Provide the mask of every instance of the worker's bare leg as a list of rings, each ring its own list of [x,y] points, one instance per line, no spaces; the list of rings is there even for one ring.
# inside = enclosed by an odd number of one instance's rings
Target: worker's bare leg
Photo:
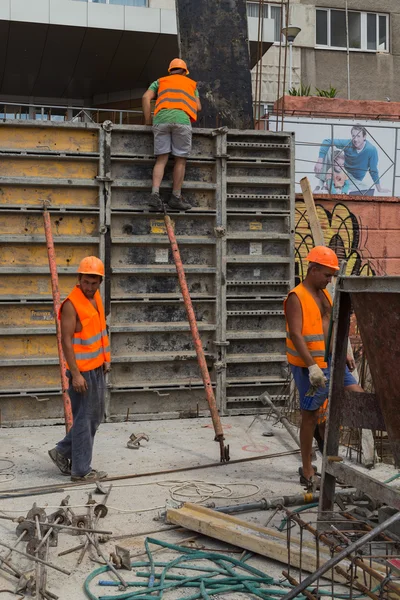
[[[318,410],[311,411],[307,410],[302,410],[301,413],[302,418],[300,428],[300,444],[303,467],[303,474],[305,478],[309,480],[315,473],[313,468],[311,459],[312,453],[312,448],[314,431],[317,423],[318,415]]]
[[[181,196],[181,191],[185,175],[186,163],[186,158],[180,157],[175,156],[174,160],[175,160],[173,172],[173,194],[177,197]]]
[[[169,154],[162,154],[157,156],[156,162],[153,169],[152,184],[153,192],[156,191],[158,192],[164,175],[165,168],[168,162]]]

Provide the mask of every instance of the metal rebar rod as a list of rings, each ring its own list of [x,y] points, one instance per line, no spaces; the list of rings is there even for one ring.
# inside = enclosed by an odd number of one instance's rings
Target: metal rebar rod
[[[9,499],[15,497],[23,497],[28,495],[32,495],[40,493],[47,494],[59,491],[65,491],[65,489],[76,488],[83,485],[87,486],[88,482],[73,482],[65,484],[56,484],[49,486],[35,486],[24,488],[16,488],[9,490],[0,491],[0,499]],[[220,462],[213,462],[200,465],[189,466],[139,473],[135,473],[109,477],[103,480],[103,482],[114,481],[121,481],[130,479],[134,479],[182,472],[183,473],[190,471],[218,467],[222,466]],[[292,456],[300,453],[299,449],[294,450],[272,453],[237,459],[230,461],[230,465],[239,464],[262,460],[280,458],[284,456]],[[23,494],[17,494],[18,492],[23,492]],[[11,495],[15,493],[15,496]]]
[[[20,577],[22,576],[22,572],[10,562],[9,558],[7,559],[3,557],[0,559],[2,560],[2,564],[7,566],[12,572],[15,576]],[[2,566],[1,569],[7,572],[4,567],[5,566]],[[12,548],[13,550],[14,552],[14,548]]]
[[[50,536],[54,529],[53,525],[52,527],[50,527],[46,533],[42,538],[39,544],[36,549],[37,552],[40,551],[40,550],[46,542],[47,540]],[[56,517],[58,518],[54,521],[54,525],[57,525],[59,521],[62,517]]]
[[[19,554],[26,557],[31,560],[35,561],[48,566],[54,569],[67,575],[71,575],[71,572],[58,566],[51,563],[38,558],[34,556],[19,550],[1,541],[0,542],[0,546],[2,546]]]
[[[60,524],[52,523],[51,528],[65,529],[73,531],[78,531],[84,533],[88,532],[91,533],[107,534],[110,535],[113,533],[112,531],[100,530],[88,528],[79,527],[65,524]],[[35,521],[27,519],[24,519],[24,522],[33,523],[35,523]]]
[[[61,337],[61,325],[58,316],[61,304],[59,285],[53,237],[52,232],[50,215],[47,209],[47,201],[43,201],[43,216],[49,266],[51,275],[51,282],[55,320],[57,344],[59,359],[60,372],[66,432],[71,429],[73,422],[72,408],[70,398],[68,393],[69,383],[66,374],[66,364],[62,348]]]
[[[165,212],[164,219],[169,240],[181,290],[185,306],[199,365],[214,428],[216,440],[220,443],[220,462],[227,462],[229,459],[229,446],[224,446],[224,436],[221,422],[212,385],[198,328],[195,314],[187,283],[183,264],[181,258],[179,249],[170,217]]]
[[[295,585],[299,585],[299,582],[286,571],[282,571],[283,576],[288,580],[290,584]],[[304,595],[310,600],[317,600],[316,597],[307,590],[304,590]]]
[[[313,573],[307,577],[297,586],[290,591],[287,595],[283,597],[283,600],[291,600],[295,598],[318,579],[324,575],[328,571],[351,554],[371,541],[385,530],[395,523],[400,520],[400,511],[390,517],[371,531],[367,533],[334,556]],[[354,562],[357,564],[362,561],[358,560]]]
[[[27,533],[27,532],[28,531],[24,530],[17,539],[13,548],[8,552],[6,554],[4,557],[0,556],[0,568],[2,563],[10,558],[14,549],[24,537]]]
[[[119,580],[124,588],[128,588],[128,585],[122,576],[117,570],[111,562],[110,562],[102,551],[97,540],[96,540],[95,536],[90,536],[87,532],[86,535],[89,543],[93,545],[97,552],[100,557],[104,560],[108,567],[115,575]]]
[[[353,584],[355,587],[373,600],[379,600],[379,597],[368,589],[366,586],[359,582],[353,579],[352,578],[342,567],[336,565],[335,570],[336,572],[343,577],[350,583],[354,583]]]

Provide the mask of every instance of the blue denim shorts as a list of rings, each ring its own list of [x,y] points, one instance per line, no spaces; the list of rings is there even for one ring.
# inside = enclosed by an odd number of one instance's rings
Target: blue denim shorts
[[[307,393],[310,388],[309,372],[307,368],[291,365],[290,365],[294,380],[299,393],[300,401],[300,409],[305,410],[314,411],[320,408],[328,397],[329,389],[331,358],[328,359],[328,367],[322,370],[324,373],[327,380],[326,386],[318,388],[318,389],[313,396],[308,396]],[[345,388],[351,385],[358,384],[346,365],[344,377],[344,386]]]

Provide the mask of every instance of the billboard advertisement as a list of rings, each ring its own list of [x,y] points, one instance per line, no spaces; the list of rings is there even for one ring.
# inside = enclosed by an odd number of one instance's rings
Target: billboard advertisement
[[[367,121],[302,117],[285,117],[283,130],[295,132],[296,155],[295,168],[296,192],[301,192],[299,182],[301,178],[308,176],[314,193],[319,194],[342,194],[352,196],[400,196],[400,171],[397,166],[397,158],[400,157],[399,123],[391,122]],[[276,118],[270,116],[269,129],[275,132]]]

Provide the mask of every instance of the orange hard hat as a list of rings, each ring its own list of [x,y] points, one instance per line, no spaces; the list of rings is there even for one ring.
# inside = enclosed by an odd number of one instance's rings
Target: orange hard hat
[[[78,273],[83,274],[98,275],[104,277],[105,272],[103,262],[98,258],[94,256],[89,256],[82,259],[79,265],[78,269]]]
[[[316,263],[330,268],[335,270],[339,270],[339,265],[338,258],[336,254],[333,250],[328,247],[322,246],[316,246],[311,250],[307,256],[307,260],[310,262]]]
[[[183,69],[186,71],[186,75],[188,75],[189,71],[186,64],[183,60],[179,58],[174,58],[170,63],[168,69],[169,74],[171,70],[176,69]]]

